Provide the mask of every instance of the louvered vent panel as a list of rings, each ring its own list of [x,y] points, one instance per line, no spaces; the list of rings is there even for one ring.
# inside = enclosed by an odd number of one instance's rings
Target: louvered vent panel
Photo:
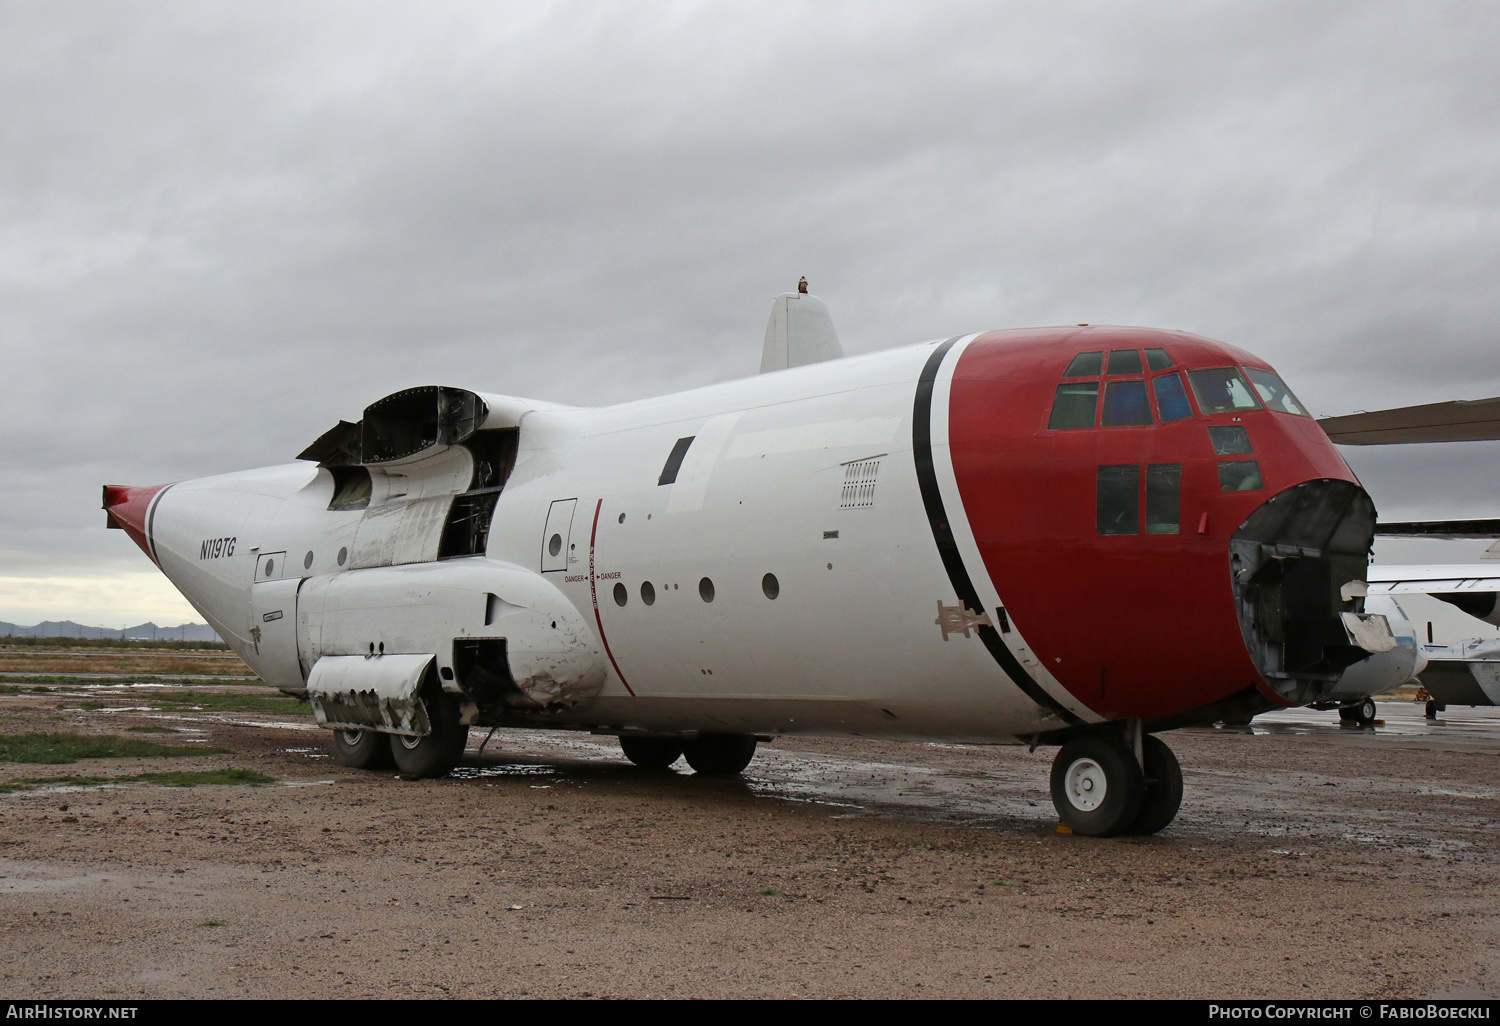
[[[871,459],[850,463],[845,466],[845,475],[841,493],[840,509],[859,508],[873,506],[875,502],[876,479],[880,465],[880,459]]]

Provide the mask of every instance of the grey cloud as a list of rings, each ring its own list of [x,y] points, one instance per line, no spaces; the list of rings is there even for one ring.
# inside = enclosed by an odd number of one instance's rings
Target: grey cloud
[[[99,531],[98,484],[172,479],[285,460],[337,418],[403,385],[440,381],[580,403],[617,401],[754,372],[768,299],[807,273],[853,352],[990,327],[1083,321],[1155,324],[1216,336],[1270,358],[1319,413],[1500,393],[1492,340],[1500,237],[1493,49],[1500,13],[1467,3],[901,4],[79,4],[6,4],[0,22],[0,338],[13,387],[0,419],[7,441],[0,567],[14,574],[140,565],[119,535]],[[1431,446],[1429,452],[1350,455],[1384,509],[1473,512],[1493,501],[1466,454]]]

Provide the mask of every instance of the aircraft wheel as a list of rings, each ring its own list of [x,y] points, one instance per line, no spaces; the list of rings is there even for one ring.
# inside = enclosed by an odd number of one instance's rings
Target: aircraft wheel
[[[1374,725],[1377,717],[1377,707],[1373,699],[1367,697],[1353,710],[1352,721],[1363,727]]]
[[[1147,735],[1143,740],[1145,795],[1139,812],[1128,828],[1128,833],[1139,835],[1153,834],[1163,829],[1172,822],[1179,809],[1183,793],[1183,780],[1179,762],[1169,747],[1154,735]]]
[[[1435,701],[1428,700],[1425,706],[1425,719],[1436,719],[1439,713],[1445,711],[1445,706]]]
[[[1338,712],[1340,721],[1346,723],[1353,723],[1357,722],[1358,711],[1357,707],[1351,706],[1340,706]]]
[[[683,744],[675,739],[660,738],[620,737],[620,744],[625,757],[636,766],[647,769],[663,769],[673,764],[683,753]]]
[[[706,734],[683,743],[683,755],[698,775],[727,776],[738,774],[746,768],[754,756],[757,742],[753,736],[733,734]]]
[[[400,774],[409,778],[443,777],[451,772],[462,756],[467,742],[468,727],[461,724],[458,703],[434,684],[424,687],[423,698],[433,732],[425,736],[417,737],[395,734],[390,735],[390,750]]]
[[[332,735],[332,750],[335,760],[342,765],[353,768],[367,770],[388,769],[394,764],[388,735],[372,731],[350,730],[333,730]]]
[[[1076,833],[1088,836],[1111,836],[1127,829],[1140,813],[1146,792],[1145,777],[1130,748],[1122,738],[1112,733],[1096,733],[1077,736],[1064,744],[1054,761],[1051,772],[1051,795],[1061,821]]]

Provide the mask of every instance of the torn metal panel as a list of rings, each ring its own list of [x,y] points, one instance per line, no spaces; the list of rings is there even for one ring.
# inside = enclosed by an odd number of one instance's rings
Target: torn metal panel
[[[1274,496],[1250,514],[1230,538],[1231,578],[1246,646],[1263,679],[1284,698],[1299,705],[1323,699],[1348,667],[1375,652],[1388,652],[1395,646],[1387,624],[1372,627],[1358,616],[1358,584],[1367,581],[1367,558],[1376,519],[1374,507],[1367,494],[1353,482],[1329,479],[1305,482]],[[1355,640],[1355,629],[1369,644],[1386,647],[1369,648]]]
[[[1380,653],[1391,651],[1397,644],[1386,617],[1379,614],[1364,614],[1352,612],[1344,612],[1340,614],[1350,641],[1367,652]]]
[[[360,729],[414,736],[431,734],[431,725],[418,692],[430,673],[434,658],[433,654],[392,654],[376,656],[322,656],[315,664],[307,682],[307,695],[320,725],[335,729]]]
[[[943,641],[947,641],[950,635],[962,634],[965,638],[971,637],[971,631],[981,626],[995,626],[987,614],[975,614],[961,603],[950,607],[938,600],[938,616],[933,623],[941,628]]]
[[[433,561],[437,558],[451,500],[448,495],[429,498],[387,503],[366,510],[360,522],[350,554],[350,568],[383,566]]]

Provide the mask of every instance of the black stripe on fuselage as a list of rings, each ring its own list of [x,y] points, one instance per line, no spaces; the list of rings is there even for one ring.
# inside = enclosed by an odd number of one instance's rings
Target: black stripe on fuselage
[[[145,535],[148,546],[148,555],[160,568],[160,561],[156,551],[154,536],[154,519],[157,508],[164,494],[175,485],[169,484],[162,488],[152,497],[145,520]]]
[[[914,405],[913,428],[914,459],[921,497],[942,562],[959,601],[976,615],[985,613],[952,533],[938,485],[931,443],[932,395],[938,370],[950,349],[962,336],[954,336],[937,347],[927,361],[919,378]],[[1082,724],[1082,720],[1060,704],[1031,677],[1004,643],[998,630],[992,626],[981,625],[976,628],[979,638],[1010,680],[1037,704],[1053,712],[1070,724]]]

